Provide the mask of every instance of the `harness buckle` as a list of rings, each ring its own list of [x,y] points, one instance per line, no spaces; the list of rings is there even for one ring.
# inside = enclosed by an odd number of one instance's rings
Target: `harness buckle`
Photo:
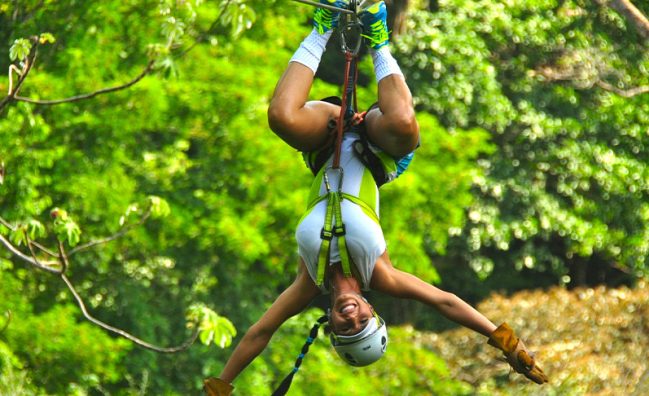
[[[332,240],[335,233],[330,230],[325,230],[325,228],[322,228],[321,231],[320,237],[322,240],[326,240],[330,241]]]
[[[337,237],[344,236],[346,233],[346,228],[345,224],[343,224],[339,226],[335,226],[333,230],[333,235]]]

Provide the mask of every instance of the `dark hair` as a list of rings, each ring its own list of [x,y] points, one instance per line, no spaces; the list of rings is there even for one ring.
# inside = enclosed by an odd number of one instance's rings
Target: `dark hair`
[[[273,393],[272,396],[282,396],[286,394],[291,385],[293,378],[295,374],[299,369],[302,363],[304,356],[308,353],[310,345],[313,343],[318,334],[318,331],[321,325],[328,322],[328,316],[324,315],[317,320],[316,324],[311,328],[310,333],[305,342],[291,372],[288,374]]]

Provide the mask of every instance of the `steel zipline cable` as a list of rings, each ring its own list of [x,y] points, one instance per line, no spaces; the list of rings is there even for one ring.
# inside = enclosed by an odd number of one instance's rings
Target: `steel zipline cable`
[[[293,0],[293,1],[317,7],[324,8],[348,14],[352,14],[355,12],[354,11],[347,9],[334,6],[320,3],[314,1],[306,0]]]

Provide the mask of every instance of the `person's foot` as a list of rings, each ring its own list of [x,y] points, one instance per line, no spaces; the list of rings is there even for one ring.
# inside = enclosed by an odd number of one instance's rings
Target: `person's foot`
[[[314,14],[313,25],[320,35],[333,29],[337,26],[340,13],[326,8],[317,7]],[[329,5],[341,8],[348,8],[348,0],[320,0],[321,4]]]
[[[389,44],[389,34],[387,24],[387,9],[384,1],[380,1],[364,10],[358,15],[363,25],[363,35],[369,42],[369,46],[374,49],[378,49]]]

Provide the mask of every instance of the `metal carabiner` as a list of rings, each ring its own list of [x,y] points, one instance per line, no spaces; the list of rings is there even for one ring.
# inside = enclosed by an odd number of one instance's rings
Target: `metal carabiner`
[[[348,52],[355,56],[359,53],[363,41],[362,32],[362,24],[359,19],[357,14],[358,0],[352,0],[349,4],[349,9],[350,13],[345,13],[340,15],[339,24],[339,29],[342,51],[346,53]],[[354,45],[349,45],[351,43]]]
[[[338,187],[338,192],[342,192],[342,187],[344,172],[342,167],[339,167],[335,168],[331,166],[329,166],[324,170],[323,174],[323,178],[325,185],[326,190],[327,192],[331,192],[331,185],[329,181],[328,171],[335,170],[339,172]]]

